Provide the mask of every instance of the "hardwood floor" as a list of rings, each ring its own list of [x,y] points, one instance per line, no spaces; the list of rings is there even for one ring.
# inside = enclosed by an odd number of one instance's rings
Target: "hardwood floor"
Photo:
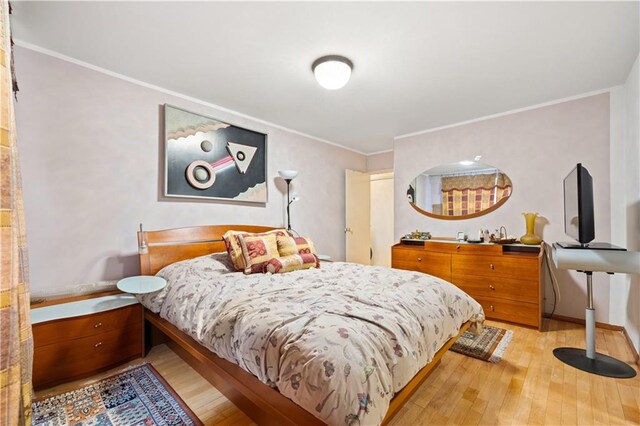
[[[513,338],[500,364],[492,364],[464,356],[450,351],[442,358],[442,362],[392,421],[391,425],[442,425],[446,424],[485,425],[493,424],[540,425],[640,424],[640,376],[630,379],[611,379],[585,373],[563,364],[553,356],[552,349],[559,346],[573,346],[584,347],[584,329],[581,325],[553,320],[545,320],[543,332],[513,325],[491,321],[486,323],[515,331]],[[206,425],[251,425],[252,421],[185,363],[164,344],[153,349],[147,358]],[[622,332],[597,328],[597,351],[633,364],[633,355]],[[39,392],[38,396],[78,386],[87,379]],[[93,378],[97,379],[122,369],[122,367]],[[143,362],[139,360],[130,364]]]

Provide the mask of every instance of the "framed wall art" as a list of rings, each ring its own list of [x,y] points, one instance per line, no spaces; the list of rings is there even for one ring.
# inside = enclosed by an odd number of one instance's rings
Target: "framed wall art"
[[[259,203],[267,203],[266,161],[267,135],[262,133],[236,126],[202,115],[165,104],[164,109],[165,131],[165,183],[164,196],[171,197],[192,198]]]

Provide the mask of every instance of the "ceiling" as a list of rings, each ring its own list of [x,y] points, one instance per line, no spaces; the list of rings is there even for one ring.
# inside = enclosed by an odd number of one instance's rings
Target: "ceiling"
[[[367,153],[393,148],[393,137],[605,88],[623,83],[638,53],[639,13],[638,2],[537,2],[344,3],[108,2],[28,2],[14,2],[13,28],[14,38],[121,74]],[[351,81],[342,90],[328,91],[316,84],[310,68],[315,59],[326,54],[341,54],[355,63]]]

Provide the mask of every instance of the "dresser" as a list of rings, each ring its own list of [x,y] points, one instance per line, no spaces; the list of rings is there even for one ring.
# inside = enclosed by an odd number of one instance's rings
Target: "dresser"
[[[65,382],[89,376],[143,355],[144,342],[143,327],[143,309],[134,296],[127,294],[112,295],[60,303],[39,307],[32,307],[31,313],[34,344],[33,383],[35,389],[43,389]]]
[[[392,249],[392,268],[423,272],[447,280],[462,289],[481,304],[487,318],[511,322],[541,329],[543,301],[541,279],[541,268],[543,253],[543,245],[538,246],[483,244],[476,244],[430,240],[421,245],[395,244]]]

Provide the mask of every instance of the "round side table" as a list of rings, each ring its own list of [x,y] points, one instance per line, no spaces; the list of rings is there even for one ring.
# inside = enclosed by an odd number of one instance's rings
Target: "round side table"
[[[117,288],[125,293],[136,294],[142,294],[156,292],[161,290],[165,287],[167,283],[165,279],[157,276],[132,276],[119,280],[117,284]]]

